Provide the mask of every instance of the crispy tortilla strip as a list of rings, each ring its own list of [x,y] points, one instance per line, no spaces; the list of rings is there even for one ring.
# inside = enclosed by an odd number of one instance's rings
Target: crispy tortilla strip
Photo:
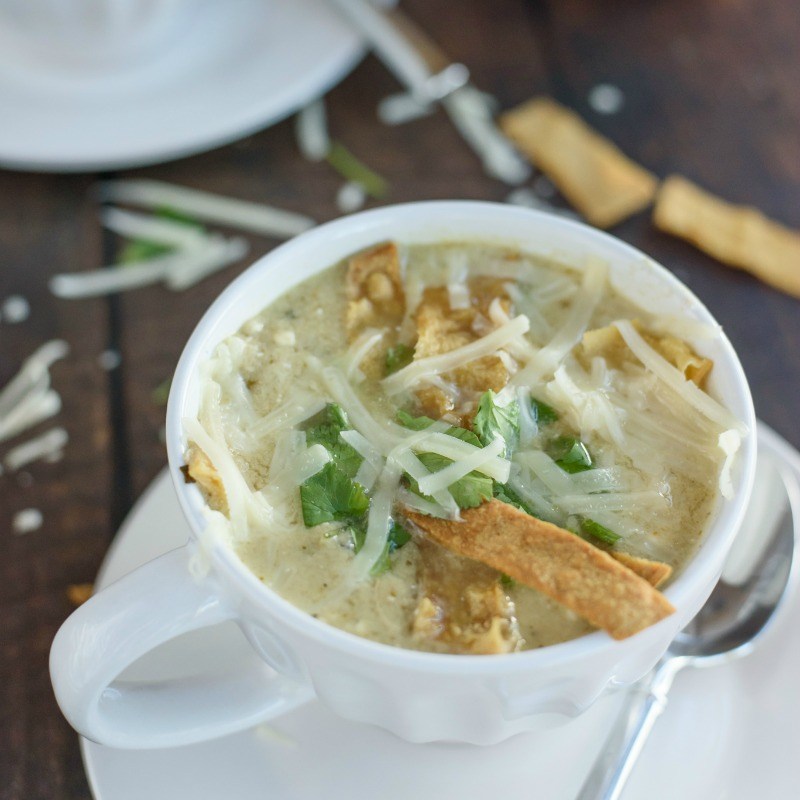
[[[627,553],[619,552],[610,552],[609,555],[641,577],[649,583],[656,589],[660,586],[668,579],[672,572],[672,567],[668,564],[639,557]]]
[[[604,228],[611,227],[652,203],[658,183],[655,176],[628,158],[612,143],[594,131],[575,113],[546,97],[532,99],[500,117],[501,127],[531,161],[550,177],[567,199],[594,225]]]
[[[200,448],[192,444],[187,452],[186,459],[187,464],[186,473],[191,479],[199,485],[208,504],[213,509],[228,515],[228,506],[224,486],[216,470],[207,456]]]
[[[654,223],[661,230],[687,240],[711,256],[731,266],[747,271],[781,291],[800,298],[800,233],[772,221],[755,208],[730,204],[701,189],[683,177],[671,176],[663,184],[658,194],[653,214]]]
[[[438,519],[407,510],[406,516],[433,540],[457,553],[486,564],[539,591],[568,608],[594,625],[605,630],[615,639],[625,639],[675,612],[668,600],[645,580],[606,553],[566,530],[535,518],[499,500],[493,500],[473,509],[462,511],[462,522]]]
[[[501,279],[478,277],[468,283],[472,305],[465,309],[451,309],[449,295],[446,287],[426,288],[415,315],[417,338],[415,349],[415,359],[446,353],[475,341],[481,336],[476,330],[476,322],[482,317],[487,317],[489,306],[498,297],[506,312],[510,311],[511,305]],[[444,380],[451,382],[455,388],[472,393],[482,393],[490,389],[498,393],[509,380],[509,371],[498,356],[485,356],[442,376]],[[416,393],[420,412],[437,420],[455,408],[454,398],[438,387],[424,387]]]
[[[366,327],[394,327],[402,321],[405,311],[405,300],[398,249],[395,243],[389,242],[360,253],[350,259],[346,279],[346,290],[348,301],[345,323],[348,337],[351,341]]]
[[[78,584],[70,584],[67,588],[66,593],[69,600],[74,606],[79,606],[86,602],[92,595],[94,590],[94,585],[91,583],[82,583]]]
[[[666,359],[670,363],[684,373],[686,379],[694,382],[698,387],[702,387],[713,366],[713,361],[697,355],[685,341],[674,337],[654,335],[645,330],[639,321],[633,319],[632,324],[650,346]],[[599,356],[605,358],[610,365],[619,367],[625,360],[632,360],[632,354],[617,328],[612,325],[584,332],[582,340],[582,353],[586,360]]]
[[[498,572],[476,561],[463,558],[430,541],[420,541],[419,545],[421,558],[418,579],[420,592],[412,624],[412,631],[415,637],[425,642],[442,644],[448,652],[457,652],[469,654],[492,654],[512,652],[522,644],[514,612],[514,604],[501,589]]]

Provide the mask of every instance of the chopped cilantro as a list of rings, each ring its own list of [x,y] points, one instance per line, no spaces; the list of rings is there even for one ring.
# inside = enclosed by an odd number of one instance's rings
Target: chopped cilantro
[[[502,587],[506,589],[513,587],[515,584],[515,580],[506,574],[505,573],[501,573],[499,580]]]
[[[550,442],[547,448],[548,453],[558,466],[566,472],[572,474],[588,470],[593,467],[593,460],[585,444],[574,437],[563,436],[557,438]]]
[[[371,575],[376,576],[388,571],[391,567],[390,555],[403,546],[411,539],[411,534],[400,524],[392,520],[390,527],[387,543],[381,556],[372,568]]]
[[[117,261],[120,264],[128,264],[152,259],[173,252],[175,248],[169,245],[154,242],[144,239],[134,239],[127,242],[120,250]],[[202,226],[196,221],[181,213],[169,208],[165,207],[155,210],[155,216],[197,228],[203,230]]]
[[[371,569],[371,575],[376,576],[389,570],[391,566],[390,555],[410,541],[412,535],[401,525],[392,519],[386,545],[383,552]],[[350,530],[354,552],[358,553],[363,547],[366,539],[367,525],[366,517],[354,522]]]
[[[531,396],[531,412],[534,419],[540,427],[551,424],[557,421],[559,417],[558,413],[550,406],[543,402]]]
[[[171,378],[168,378],[153,389],[151,393],[151,401],[158,406],[166,406],[171,386]]]
[[[396,420],[401,425],[412,430],[422,430],[434,424],[435,420],[426,416],[415,417],[403,410],[398,410],[396,413]]]
[[[459,508],[463,509],[477,507],[487,500],[492,499],[493,482],[491,478],[480,473],[473,471],[447,487]],[[423,464],[430,472],[435,473],[454,462],[450,459],[434,453],[421,453],[417,456]],[[432,499],[422,493],[414,479],[406,475],[411,490],[427,499]]]
[[[519,403],[515,400],[505,405],[497,404],[497,395],[490,390],[483,394],[479,402],[477,411],[471,425],[485,447],[499,436],[503,438],[505,445],[504,456],[509,458],[519,439]]]
[[[613,545],[623,537],[608,528],[589,518],[583,518],[580,524],[583,532],[609,545]]]
[[[300,497],[304,523],[309,528],[325,522],[348,520],[364,514],[369,507],[369,500],[363,487],[354,481],[333,462],[329,462],[317,473],[302,484],[300,488]]]
[[[537,513],[533,507],[522,498],[508,485],[503,485],[495,482],[493,489],[494,497],[523,511],[530,515],[539,518],[543,518]]]
[[[386,180],[363,163],[339,142],[333,142],[327,155],[327,161],[339,174],[347,180],[360,184],[366,193],[378,199],[384,196],[388,190],[388,184]]]
[[[321,444],[328,450],[334,463],[350,478],[354,478],[363,460],[354,448],[342,439],[340,435],[342,431],[352,429],[346,413],[338,404],[328,403],[325,408],[311,421],[310,426],[306,430],[306,441],[308,446],[315,444]]]
[[[404,344],[400,343],[395,346],[388,349],[385,357],[386,375],[391,374],[406,366],[411,363],[414,355],[414,348]]]

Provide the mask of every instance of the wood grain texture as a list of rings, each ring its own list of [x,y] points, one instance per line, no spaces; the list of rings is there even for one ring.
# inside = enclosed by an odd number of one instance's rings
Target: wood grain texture
[[[46,290],[46,278],[59,270],[96,268],[113,256],[114,241],[102,237],[87,191],[95,176],[56,177],[0,172],[0,298],[19,292],[32,301],[33,315],[21,326],[0,325],[0,382],[6,382],[26,355],[48,338],[62,336],[74,347],[70,358],[54,368],[54,379],[65,401],[60,419],[72,437],[63,462],[30,466],[31,486],[12,475],[0,476],[0,752],[0,800],[84,800],[89,797],[75,737],[55,706],[47,673],[47,650],[57,626],[70,610],[65,593],[68,584],[92,580],[122,514],[166,462],[160,438],[164,409],[152,402],[151,391],[171,373],[187,336],[213,298],[243,267],[275,245],[272,241],[252,236],[252,253],[242,262],[180,295],[155,286],[109,300],[57,301]],[[546,92],[576,111],[635,160],[661,177],[677,171],[731,202],[750,203],[789,226],[800,228],[800,8],[794,0],[675,0],[669,4],[629,0],[472,0],[457,7],[445,0],[403,0],[402,7],[454,59],[468,64],[477,85],[493,93],[505,109]],[[612,232],[658,259],[691,287],[724,325],[749,375],[759,416],[800,447],[795,404],[800,391],[800,306],[793,300],[659,232],[643,213],[616,227]],[[451,197],[503,200],[509,189],[483,175],[477,161],[440,112],[397,129],[381,126],[375,115],[376,102],[399,87],[374,58],[369,58],[328,97],[332,134],[391,182],[388,202]],[[122,173],[162,179],[302,211],[322,221],[336,217],[335,195],[342,181],[324,164],[305,163],[296,150],[290,121],[225,148],[170,164]],[[590,89],[601,81],[620,86],[626,101],[618,115],[601,116],[588,103]],[[12,515],[24,506],[41,508],[45,521],[42,529],[20,538],[10,533]],[[109,346],[120,349],[122,366],[109,374],[97,366],[97,356]]]

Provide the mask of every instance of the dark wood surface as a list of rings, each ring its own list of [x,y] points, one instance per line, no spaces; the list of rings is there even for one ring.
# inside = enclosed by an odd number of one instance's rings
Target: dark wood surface
[[[0,171],[0,299],[17,292],[31,301],[31,318],[19,325],[0,324],[0,385],[5,383],[35,346],[59,336],[71,344],[71,356],[54,368],[54,380],[65,404],[57,420],[69,430],[70,442],[60,463],[35,463],[21,474],[0,476],[0,796],[4,800],[90,798],[75,735],[60,715],[51,692],[47,669],[48,646],[58,626],[72,609],[65,593],[69,584],[92,580],[125,512],[166,462],[160,435],[165,410],[152,400],[152,390],[169,376],[187,337],[209,302],[236,274],[275,243],[253,236],[251,257],[183,294],[152,287],[109,299],[65,301],[52,297],[45,284],[54,272],[95,268],[114,259],[115,242],[102,234],[88,189],[97,175],[51,176]],[[504,108],[546,91],[575,109],[634,158],[661,176],[677,171],[734,201],[751,203],[796,229],[800,226],[800,6],[793,0],[674,0],[670,3],[640,0],[474,0],[456,5],[446,0],[408,0],[401,5],[457,59],[469,64],[477,84],[495,94]],[[710,307],[737,348],[749,376],[759,417],[800,447],[797,418],[800,383],[800,303],[713,261],[685,244],[656,232],[643,213],[613,231],[671,268]],[[375,120],[376,101],[398,87],[376,60],[368,57],[329,97],[332,133],[391,182],[390,203],[429,198],[504,199],[509,189],[486,177],[442,114],[390,130]],[[296,150],[289,121],[235,144],[178,162],[122,173],[156,178],[271,203],[327,220],[337,215],[334,198],[341,181],[326,165],[305,163]],[[600,116],[587,103],[588,90],[603,80],[620,86],[627,100],[620,114]],[[12,515],[28,506],[44,513],[43,528],[24,537],[11,534]],[[97,358],[106,348],[120,351],[123,360],[117,370],[102,370]]]

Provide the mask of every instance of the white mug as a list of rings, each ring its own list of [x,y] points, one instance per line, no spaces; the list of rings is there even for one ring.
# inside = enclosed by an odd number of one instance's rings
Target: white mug
[[[442,740],[489,744],[524,730],[542,730],[582,712],[607,688],[634,683],[658,660],[673,638],[705,602],[717,580],[741,520],[753,482],[756,450],[754,433],[745,438],[733,473],[734,499],[720,504],[696,554],[665,592],[677,612],[629,639],[617,642],[601,631],[542,649],[492,656],[438,654],[406,650],[363,639],[328,625],[299,610],[255,578],[227,543],[204,532],[203,499],[197,486],[185,484],[182,468],[186,443],[180,420],[198,413],[200,365],[221,342],[288,289],[356,251],[390,238],[405,243],[469,240],[497,242],[578,265],[591,255],[609,262],[614,288],[650,309],[715,324],[710,312],[673,275],[633,248],[593,228],[544,213],[500,204],[447,201],[414,203],[360,213],[317,227],[271,252],[237,278],[210,307],[191,336],[176,369],[167,410],[167,444],[170,469],[180,503],[193,531],[188,544],[143,566],[90,599],[65,622],[53,642],[50,665],[55,695],[67,719],[83,735],[102,744],[130,748],[163,747],[196,742],[255,725],[314,697],[344,718],[378,725],[414,743]],[[158,684],[132,684],[115,679],[137,658],[177,635],[226,620],[236,620],[252,645],[255,655],[226,674]],[[754,432],[755,420],[749,389],[740,364],[727,338],[722,335],[699,346],[715,363],[709,387]],[[204,569],[190,569],[200,558]]]

